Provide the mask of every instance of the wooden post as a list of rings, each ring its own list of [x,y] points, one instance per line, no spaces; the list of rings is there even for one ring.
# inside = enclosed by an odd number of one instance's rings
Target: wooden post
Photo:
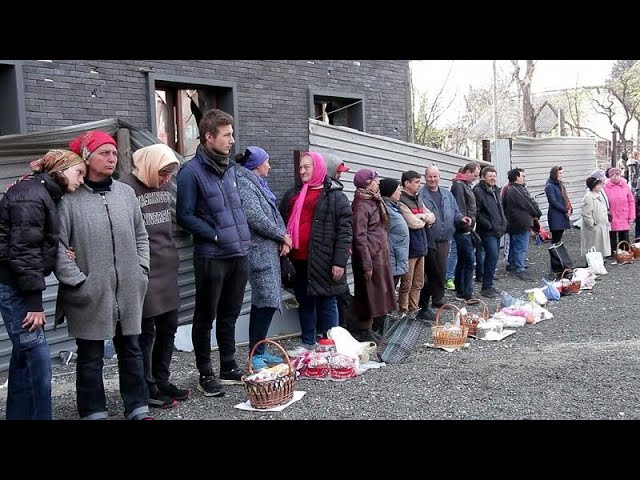
[[[130,137],[130,131],[126,128],[119,128],[116,133],[116,139],[118,146],[118,167],[116,170],[118,174],[117,176],[113,175],[116,179],[131,172],[133,164],[132,163],[132,157]]]

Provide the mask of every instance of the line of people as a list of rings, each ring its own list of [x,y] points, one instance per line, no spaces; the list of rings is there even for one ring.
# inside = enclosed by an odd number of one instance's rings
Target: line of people
[[[173,150],[160,143],[133,152],[133,171],[119,180],[113,179],[118,159],[116,140],[104,131],[85,132],[70,143],[70,150],[52,150],[31,165],[32,172],[9,189],[0,202],[0,311],[13,344],[6,415],[10,419],[51,419],[51,362],[44,331],[42,296],[46,277],[53,271],[59,281],[55,323],[66,321],[77,346],[76,397],[80,419],[103,419],[108,417],[103,379],[104,340],[112,338],[117,354],[120,389],[126,419],[150,420],[149,406],[170,408],[190,397],[190,390],[170,383],[170,366],[180,304],[178,256],[173,237],[171,178],[177,173],[176,223],[192,235],[195,290],[192,337],[198,377],[197,389],[206,396],[222,397],[225,385],[242,384],[245,363],[236,361],[236,323],[241,311],[246,283],[250,282],[249,349],[267,337],[274,313],[282,310],[280,257],[289,256],[296,270],[294,293],[297,299],[301,333],[300,344],[289,353],[295,356],[315,349],[317,338],[341,322],[338,298],[349,293],[345,272],[350,257],[354,276],[354,322],[349,326],[357,340],[377,342],[385,316],[395,311],[432,319],[444,300],[447,264],[452,242],[456,245],[455,287],[457,299],[474,299],[474,261],[482,281],[481,294],[492,299],[498,292],[493,286],[501,237],[509,232],[508,269],[521,280],[530,280],[525,264],[530,232],[542,214],[526,188],[524,170],[516,168],[508,173],[509,183],[500,191],[496,185],[496,169],[469,162],[453,179],[451,189],[441,188],[438,167],[427,166],[422,187],[420,174],[412,170],[403,173],[400,179],[381,178],[372,169],[361,169],[354,175],[355,197],[350,204],[339,177],[348,168],[336,155],[307,151],[300,157],[298,185],[287,191],[279,202],[269,187],[270,156],[262,147],[250,146],[231,160],[233,116],[215,108],[204,113],[199,123],[200,144],[193,158],[180,167]],[[553,167],[548,184],[550,230],[559,242],[572,210],[562,182],[562,167]],[[614,219],[623,217],[628,228],[632,213],[619,206],[617,172],[612,169],[606,195],[585,197],[583,210],[586,226],[591,211],[595,228],[602,229],[597,201],[604,203]],[[260,345],[254,350],[252,369],[259,369],[284,360]],[[211,341],[214,324],[219,354],[219,372],[213,370]],[[589,190],[598,194],[599,178],[587,179]]]

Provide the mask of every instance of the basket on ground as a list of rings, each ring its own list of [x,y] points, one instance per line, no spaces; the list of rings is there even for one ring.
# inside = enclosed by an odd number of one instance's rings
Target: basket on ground
[[[616,262],[619,264],[629,263],[633,263],[634,253],[630,249],[629,242],[622,240],[624,241],[620,241],[616,249],[615,256]],[[626,249],[620,248],[624,245],[622,244],[626,244]]]
[[[282,346],[272,340],[266,339],[256,343],[251,350],[249,357],[249,370],[248,374],[242,377],[243,386],[248,400],[253,408],[258,409],[267,409],[280,406],[292,400],[295,388],[296,376],[296,372],[291,363],[290,358]],[[257,347],[263,343],[270,343],[278,347],[282,352],[288,367],[288,373],[272,380],[260,381],[247,381],[247,378],[254,373],[252,367],[252,358]]]
[[[444,304],[437,311],[435,319],[435,324],[432,328],[432,333],[433,343],[435,347],[443,348],[461,348],[465,345],[469,329],[460,310],[457,306],[450,304]],[[445,309],[450,308],[457,310],[461,320],[460,325],[444,325],[439,322]]]
[[[560,285],[561,283],[560,291],[561,295],[575,294],[580,292],[581,285],[581,281],[565,278],[565,274],[572,275],[573,271],[570,269],[565,269],[562,273],[560,279]]]
[[[631,252],[633,253],[633,258],[636,259],[640,258],[640,238],[635,238],[631,244],[630,245]]]
[[[481,322],[487,321],[489,317],[489,312],[487,304],[479,298],[474,298],[476,299],[464,301],[463,308],[467,309],[468,314],[461,316],[461,322],[464,321],[465,325],[467,325],[469,329],[468,331],[468,335],[476,335],[477,331],[477,325]],[[482,304],[482,312],[479,314],[473,313],[468,311],[468,306],[477,304]]]

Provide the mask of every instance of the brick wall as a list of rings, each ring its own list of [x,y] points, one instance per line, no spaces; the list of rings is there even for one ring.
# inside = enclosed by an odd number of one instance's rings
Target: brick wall
[[[140,128],[148,129],[147,70],[159,75],[185,76],[237,83],[238,122],[239,150],[253,144],[262,146],[270,153],[272,169],[269,182],[278,197],[293,183],[293,150],[308,148],[308,115],[309,89],[338,91],[363,96],[365,100],[365,124],[367,133],[407,140],[405,89],[409,62],[402,60],[309,60],[239,61],[187,60],[150,61],[140,60],[55,60],[51,62],[23,61],[26,116],[28,133],[107,118],[116,117]]]

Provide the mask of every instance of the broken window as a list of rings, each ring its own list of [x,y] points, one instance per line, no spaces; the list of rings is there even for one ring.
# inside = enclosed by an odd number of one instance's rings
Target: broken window
[[[311,91],[311,97],[313,100],[313,118],[332,125],[343,126],[363,131],[365,130],[364,113],[364,98],[348,94],[343,94],[316,92]]]

